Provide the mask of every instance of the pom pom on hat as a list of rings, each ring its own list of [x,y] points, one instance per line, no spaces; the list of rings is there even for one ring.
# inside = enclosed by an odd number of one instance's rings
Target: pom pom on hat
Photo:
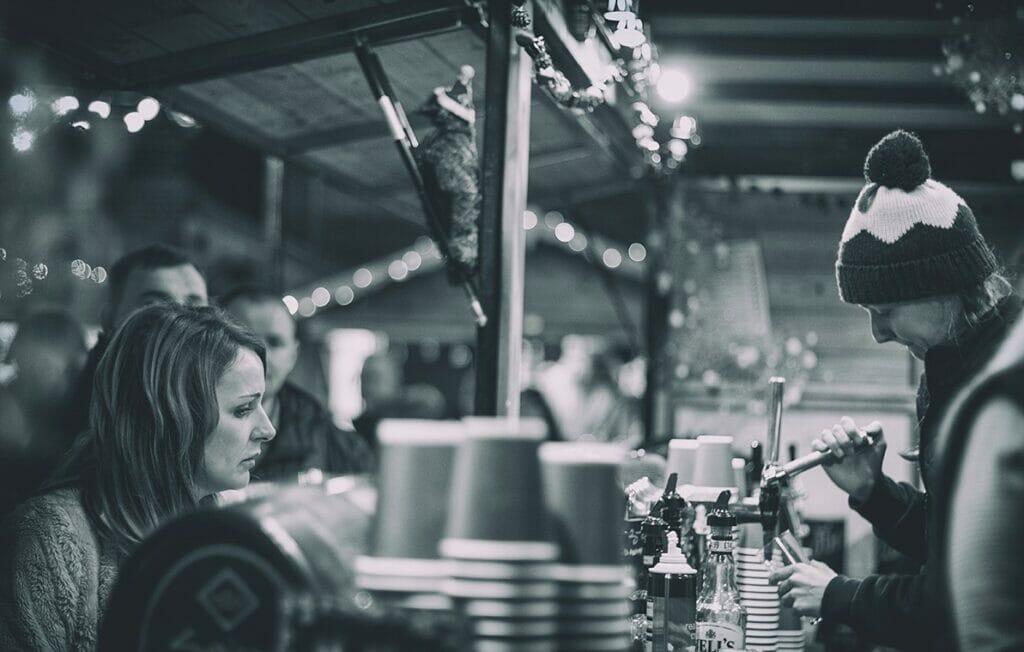
[[[890,188],[898,188],[909,193],[927,180],[931,174],[930,162],[921,142],[915,135],[903,130],[897,130],[887,135],[871,149],[865,161],[864,174],[866,180]]]

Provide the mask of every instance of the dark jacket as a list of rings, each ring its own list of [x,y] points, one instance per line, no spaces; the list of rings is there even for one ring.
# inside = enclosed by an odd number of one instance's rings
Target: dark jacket
[[[938,553],[942,546],[943,532],[934,526],[938,513],[946,511],[939,488],[949,481],[939,470],[937,441],[940,424],[954,397],[987,362],[1021,311],[1021,302],[1016,296],[1002,300],[995,311],[956,343],[934,347],[927,352],[918,392],[917,408],[921,479],[925,492],[883,476],[865,502],[859,503],[851,499],[850,506],[872,523],[876,536],[924,566],[915,575],[874,575],[860,580],[839,576],[829,583],[823,596],[822,617],[848,625],[873,643],[911,650],[955,650],[956,646],[946,605],[943,561]]]
[[[987,367],[958,395],[940,431],[938,463],[941,477],[951,479],[936,490],[936,500],[949,508],[937,514],[935,529],[945,534],[936,558],[943,562],[949,584],[943,587],[950,600],[949,607],[961,649],[981,652],[1024,649],[1024,623],[1021,618],[1024,572],[1019,548],[1024,529],[1024,435],[1018,423],[1000,423],[987,416],[984,430],[976,429],[978,415],[995,401],[1008,401],[1024,414],[1024,318],[1019,320]]]
[[[311,395],[293,384],[286,382],[278,394],[280,409],[276,435],[266,446],[253,470],[253,479],[258,480],[296,480],[299,472],[314,468],[333,474],[354,474],[371,472],[374,466],[373,455],[363,438],[355,432],[342,430],[336,427],[328,411]]]

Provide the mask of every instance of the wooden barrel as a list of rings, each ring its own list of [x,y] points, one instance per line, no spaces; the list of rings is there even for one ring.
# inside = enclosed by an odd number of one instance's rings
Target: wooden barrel
[[[201,510],[169,522],[144,541],[122,567],[101,628],[100,650],[204,650],[215,649],[282,650],[291,648],[296,613],[305,603],[346,602],[355,598],[354,559],[364,551],[374,491],[354,478],[343,491],[332,492],[324,486],[281,485],[272,495],[218,509]]]

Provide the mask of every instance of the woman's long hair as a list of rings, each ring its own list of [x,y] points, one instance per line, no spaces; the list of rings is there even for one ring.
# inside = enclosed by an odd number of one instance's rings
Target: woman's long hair
[[[220,421],[216,385],[243,348],[254,351],[265,364],[265,350],[259,339],[216,308],[162,304],[145,307],[130,315],[113,336],[97,367],[90,411],[90,428],[80,435],[47,488],[77,485],[88,517],[102,539],[114,545],[122,553],[128,552],[164,519],[196,506],[196,478],[201,468],[206,440]]]

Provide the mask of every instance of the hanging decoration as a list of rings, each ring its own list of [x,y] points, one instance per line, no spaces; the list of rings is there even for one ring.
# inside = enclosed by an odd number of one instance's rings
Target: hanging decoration
[[[620,47],[635,48],[645,43],[647,39],[644,29],[643,21],[639,17],[639,0],[609,0],[604,16],[607,21],[616,23],[616,27],[612,35]]]
[[[593,85],[585,89],[575,89],[564,73],[556,68],[550,55],[544,38],[531,32],[532,18],[521,2],[512,6],[512,23],[517,32],[514,39],[533,60],[534,77],[539,86],[554,99],[556,103],[572,111],[589,112],[604,102],[608,84],[614,79],[614,73],[602,83]]]
[[[470,65],[462,65],[456,80],[450,88],[436,87],[430,100],[420,109],[431,117],[434,128],[416,148],[415,153],[423,173],[424,182],[432,196],[439,197],[439,217],[448,238],[453,259],[470,277],[476,272],[478,252],[478,226],[481,203],[478,178],[479,163],[475,135],[475,114],[472,85],[475,72]]]
[[[588,112],[605,102],[605,91],[602,85],[593,85],[585,89],[575,89],[565,75],[555,67],[547,49],[544,38],[523,31],[516,35],[516,41],[533,60],[535,81],[560,105],[568,109]]]
[[[701,142],[694,117],[677,116],[670,129],[658,129],[660,120],[648,104],[648,99],[659,78],[660,68],[656,60],[656,51],[647,38],[642,21],[637,18],[638,4],[637,0],[609,0],[604,19],[617,25],[613,35],[621,56],[612,65],[605,81],[585,89],[574,88],[566,76],[555,67],[544,39],[528,31],[532,23],[529,13],[519,4],[512,4],[512,24],[517,30],[516,41],[533,59],[535,81],[562,107],[577,112],[590,112],[605,102],[611,83],[621,83],[626,96],[633,98],[630,114],[632,134],[646,164],[657,173],[670,173],[680,166],[691,147],[699,146]]]
[[[992,112],[1013,117],[1015,133],[1024,133],[1024,3],[1019,0],[993,0],[989,2],[937,2],[937,10],[952,13],[952,32],[943,42],[944,64],[935,67],[936,75],[945,75],[966,95],[978,114]]]

